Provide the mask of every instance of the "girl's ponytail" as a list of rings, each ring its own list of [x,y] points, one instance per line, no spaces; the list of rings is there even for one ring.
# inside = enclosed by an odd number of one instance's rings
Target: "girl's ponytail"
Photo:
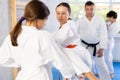
[[[21,33],[22,29],[22,21],[26,20],[24,19],[26,18],[22,17],[21,18],[18,22],[10,33],[11,41],[13,46],[18,46],[17,39],[18,35]]]

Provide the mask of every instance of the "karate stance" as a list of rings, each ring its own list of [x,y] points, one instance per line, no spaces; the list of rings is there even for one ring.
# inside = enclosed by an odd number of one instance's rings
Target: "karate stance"
[[[32,0],[26,5],[25,9],[24,16],[20,19],[16,25],[7,37],[0,48],[0,65],[3,66],[13,67],[17,66],[22,68],[21,69],[18,73],[16,80],[53,80],[52,77],[52,75],[50,67],[48,66],[49,62],[53,64],[53,66],[57,68],[62,74],[65,78],[69,78],[74,72],[74,70],[68,59],[63,53],[60,49],[47,31],[44,31],[42,30],[43,26],[44,26],[49,14],[50,14],[48,7],[42,2],[38,0]],[[22,25],[22,23],[25,19],[26,23],[25,25]]]
[[[55,33],[55,39],[59,46],[61,47],[62,51],[66,53],[70,59],[76,71],[76,73],[79,77],[82,74],[86,76],[89,80],[97,80],[97,79],[91,72],[90,67],[89,69],[88,65],[91,65],[91,58],[89,53],[85,48],[80,45],[79,35],[78,37],[76,27],[74,21],[70,20],[69,19],[71,11],[70,7],[68,3],[63,3],[65,2],[58,4],[56,8],[56,15],[58,20],[60,24],[59,30]]]
[[[78,30],[77,28],[79,35],[80,33],[81,41],[82,45],[90,52],[91,56],[97,67],[99,76],[99,80],[111,80],[109,74],[108,68],[105,62],[103,54],[104,55],[104,53],[103,53],[105,48],[107,47],[107,30],[105,22],[102,17],[98,16],[95,12],[95,4],[91,1],[87,1],[85,4],[85,15],[76,21],[76,26],[77,24]]]

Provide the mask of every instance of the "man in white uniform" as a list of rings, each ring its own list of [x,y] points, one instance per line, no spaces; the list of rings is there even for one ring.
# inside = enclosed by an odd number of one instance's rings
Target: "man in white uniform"
[[[117,17],[117,13],[114,11],[109,11],[106,16],[107,16],[108,20],[107,24],[108,38],[108,46],[106,50],[105,48],[105,55],[104,55],[106,63],[108,67],[110,74],[111,78],[114,78],[114,73],[113,64],[113,60],[112,51],[114,47],[114,36],[118,33],[119,29],[119,25],[117,21],[116,22]]]
[[[97,69],[98,69],[99,79],[100,80],[111,80],[110,77],[108,69],[104,59],[104,55],[103,57],[104,53],[103,52],[104,50],[107,46],[107,30],[106,25],[104,21],[101,17],[96,14],[95,13],[95,4],[91,1],[89,1],[85,3],[85,10],[86,14],[78,20],[77,21],[76,23],[78,28],[78,32],[80,35],[81,39],[81,43],[91,54],[91,56],[96,65]]]

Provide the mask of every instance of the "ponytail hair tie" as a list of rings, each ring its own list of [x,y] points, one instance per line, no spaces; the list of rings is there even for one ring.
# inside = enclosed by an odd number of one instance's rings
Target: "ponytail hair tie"
[[[23,17],[22,16],[20,20],[23,21],[26,19]]]

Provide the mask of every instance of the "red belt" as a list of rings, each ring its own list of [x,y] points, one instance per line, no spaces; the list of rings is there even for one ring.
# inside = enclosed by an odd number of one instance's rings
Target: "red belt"
[[[67,46],[65,47],[67,48],[74,48],[78,45],[69,45]]]

